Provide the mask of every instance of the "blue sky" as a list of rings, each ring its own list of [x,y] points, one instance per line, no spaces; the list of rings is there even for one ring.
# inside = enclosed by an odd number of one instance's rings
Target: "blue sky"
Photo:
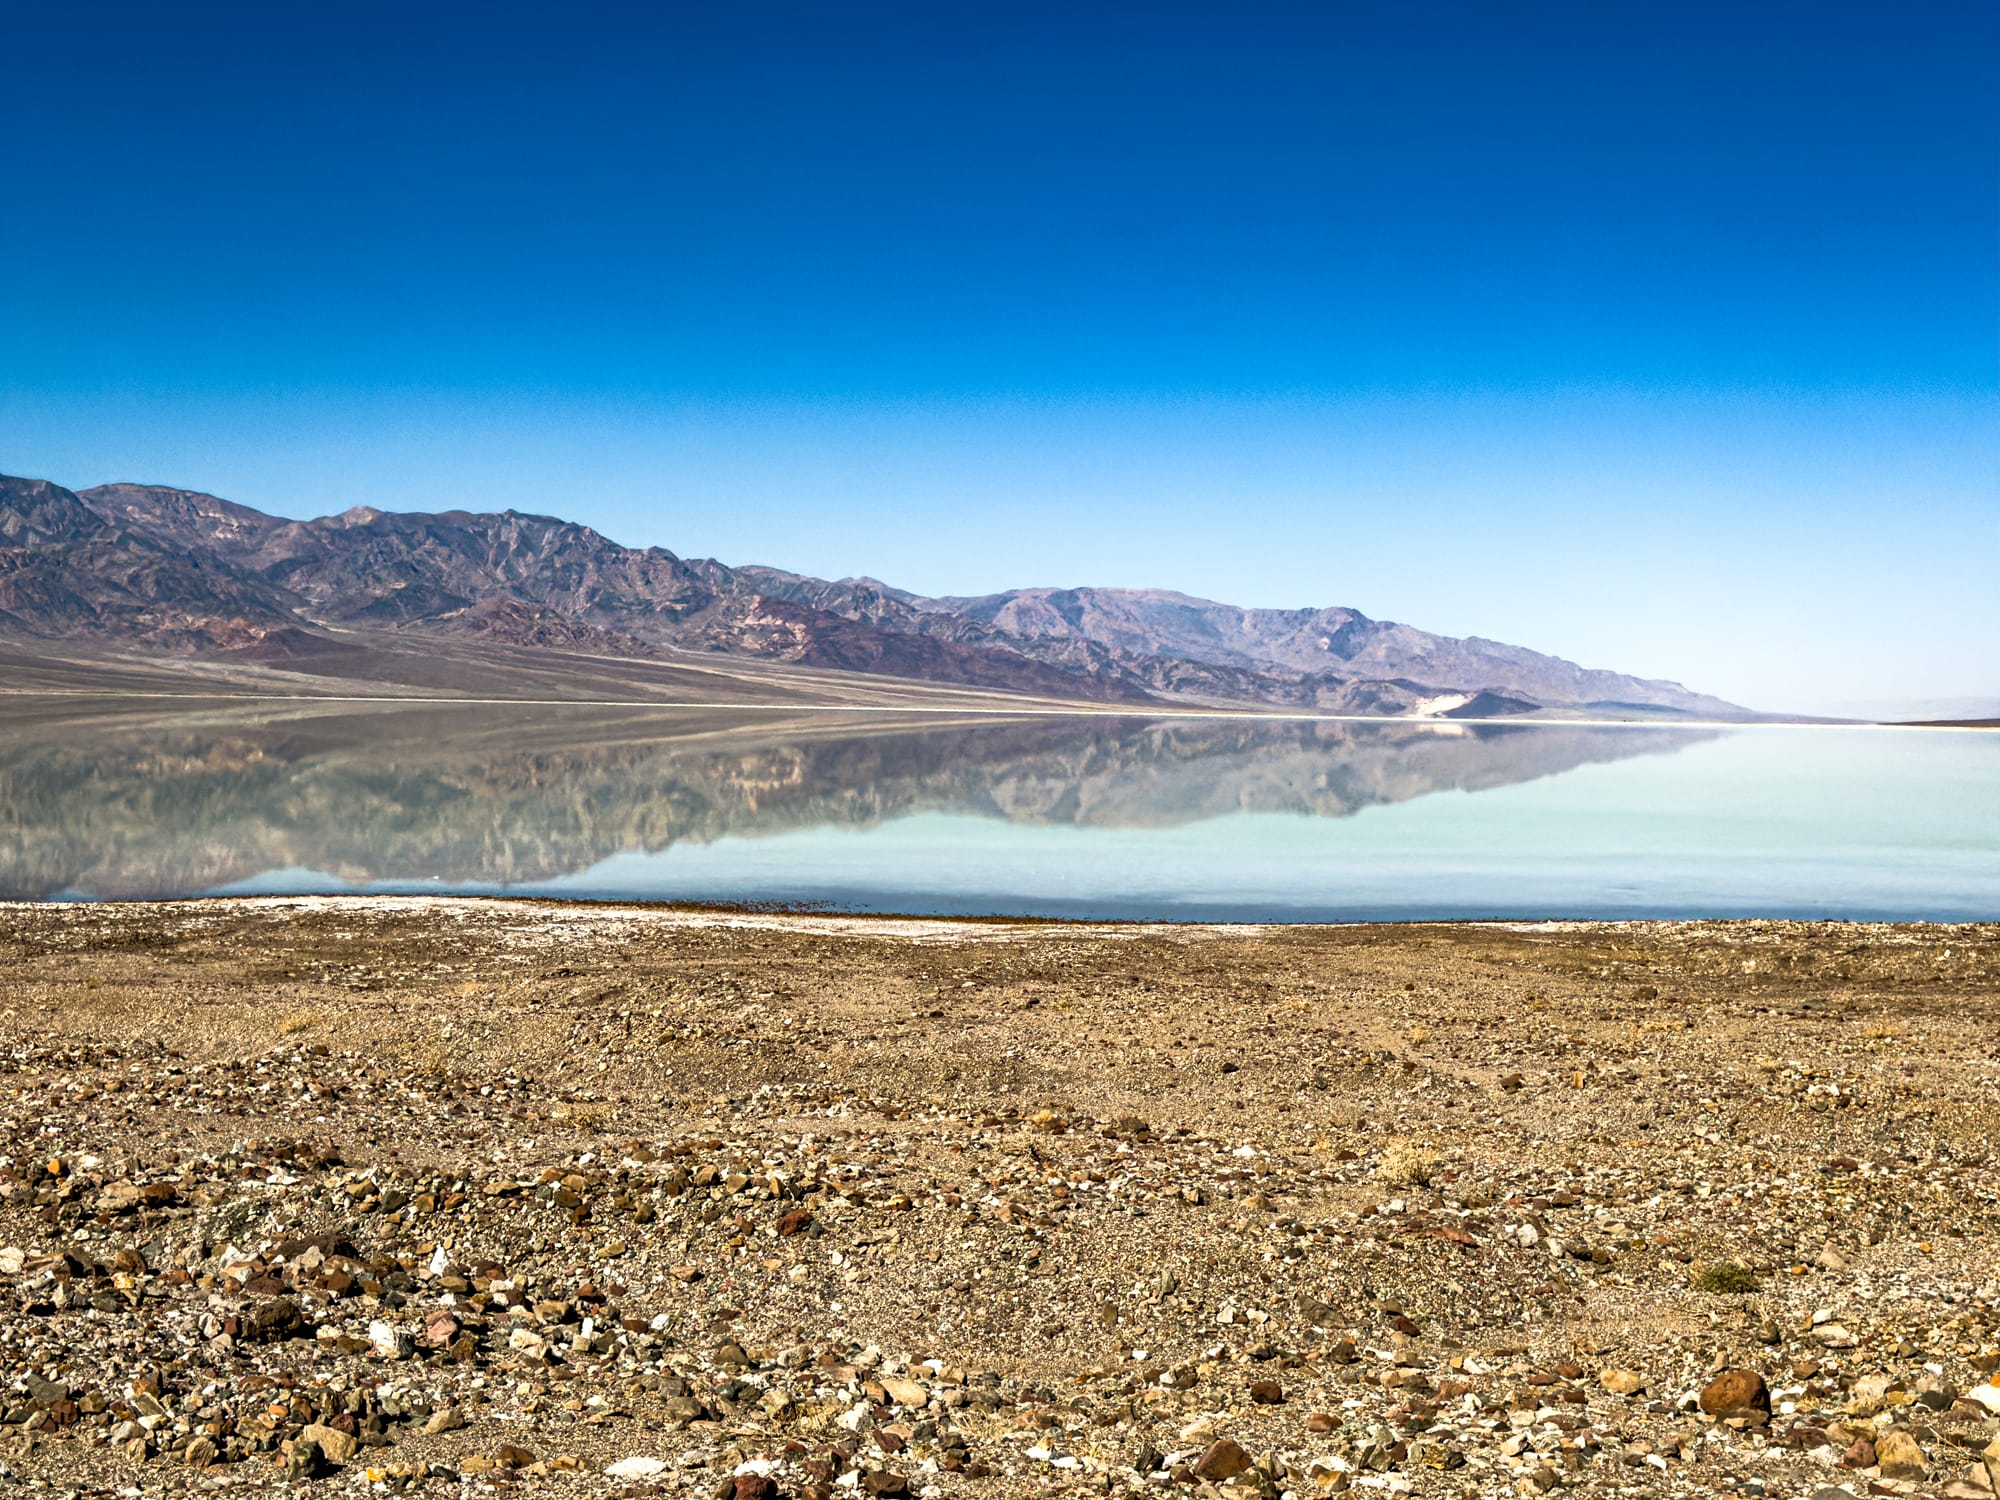
[[[275,511],[519,506],[577,517],[627,542],[957,593],[1034,583],[1155,584],[1258,605],[1341,603],[1446,632],[1484,634],[1778,708],[2000,692],[2000,341],[1994,253],[2000,227],[2000,11],[1982,4],[633,6],[48,7],[9,16],[10,116],[0,148],[0,468],[82,485],[120,477],[201,487]]]

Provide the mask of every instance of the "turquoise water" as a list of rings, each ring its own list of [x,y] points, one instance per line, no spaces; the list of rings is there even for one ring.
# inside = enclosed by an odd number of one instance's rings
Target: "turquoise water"
[[[1233,920],[1761,916],[2000,920],[2000,733],[1817,728],[1730,729],[1079,717],[1019,719],[430,707],[295,707],[138,718],[120,709],[83,721],[17,707],[0,720],[0,895],[33,899],[126,899],[221,893],[448,891],[603,899],[786,904],[869,911]]]
[[[1666,756],[1584,766],[1524,784],[1474,791],[1448,790],[1336,819],[1249,811],[1163,829],[1050,826],[930,813],[863,830],[826,827],[785,836],[619,855],[543,888],[551,894],[678,899],[812,901],[876,910],[1261,920],[1475,917],[1793,916],[1957,920],[2000,920],[2000,735],[1761,729],[1731,732]]]

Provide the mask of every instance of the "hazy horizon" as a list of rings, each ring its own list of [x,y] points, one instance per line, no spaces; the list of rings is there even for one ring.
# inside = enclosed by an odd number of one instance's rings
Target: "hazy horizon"
[[[620,542],[951,596],[1075,584],[1169,589],[1255,608],[1342,605],[1452,636],[1478,635],[1784,712],[2000,698],[2000,457],[1996,13],[1949,2],[1910,8],[1695,5],[1656,15],[1578,7],[1153,8],[710,12],[608,5],[590,26],[546,28],[528,8],[148,11],[23,16],[15,27],[17,151],[3,171],[19,231],[0,245],[0,468],[80,488],[115,480],[172,483],[296,518],[348,508],[534,510],[589,524]]]

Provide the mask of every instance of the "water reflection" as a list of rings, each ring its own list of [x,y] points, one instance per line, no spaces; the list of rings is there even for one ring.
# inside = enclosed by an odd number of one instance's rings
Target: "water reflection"
[[[924,812],[1102,829],[1164,827],[1251,811],[1331,818],[1448,789],[1474,791],[1531,781],[1593,762],[1672,752],[1713,735],[1699,731],[1456,723],[1443,725],[1076,717],[1019,719],[428,705],[358,711],[319,705],[135,714],[128,705],[69,706],[59,715],[21,700],[0,710],[0,894],[19,899],[69,895],[130,899],[192,894],[279,870],[321,871],[348,882],[417,881],[470,886],[537,884],[585,870],[616,854],[823,827],[866,827]]]

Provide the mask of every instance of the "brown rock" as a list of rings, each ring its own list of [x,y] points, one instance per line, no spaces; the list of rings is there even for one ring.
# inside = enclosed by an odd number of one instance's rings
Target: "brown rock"
[[[1844,1453],[1841,1462],[1842,1467],[1852,1469],[1863,1469],[1875,1466],[1876,1458],[1874,1444],[1865,1437],[1854,1441]]]
[[[1213,1442],[1191,1468],[1195,1478],[1212,1481],[1224,1481],[1235,1477],[1252,1467],[1252,1457],[1238,1444],[1229,1438],[1221,1438]]]
[[[1252,1401],[1258,1404],[1280,1404],[1284,1400],[1282,1389],[1277,1381],[1265,1379],[1252,1382],[1249,1387],[1249,1393]]]
[[[324,1462],[322,1454],[316,1444],[308,1440],[300,1439],[288,1444],[285,1452],[284,1471],[287,1478],[294,1481],[313,1477],[321,1471]],[[143,1439],[133,1440],[143,1445]]]
[[[493,1453],[493,1461],[497,1467],[508,1469],[519,1469],[529,1467],[537,1461],[536,1456],[532,1451],[513,1445],[502,1445]]]
[[[733,1500],[782,1500],[782,1493],[776,1481],[767,1476],[753,1473],[734,1475]]]
[[[426,1347],[436,1349],[449,1347],[458,1336],[462,1326],[452,1314],[439,1308],[427,1316],[419,1342]]]
[[[1913,1436],[1905,1430],[1892,1427],[1880,1433],[1875,1440],[1876,1459],[1884,1478],[1897,1479],[1922,1479],[1926,1472],[1926,1459],[1922,1449]]]
[[[358,1448],[358,1442],[352,1434],[324,1424],[311,1424],[303,1428],[300,1434],[301,1440],[316,1444],[321,1454],[330,1462],[344,1463],[352,1459]]]
[[[1332,1432],[1338,1424],[1328,1413],[1314,1412],[1308,1416],[1305,1425],[1307,1431],[1316,1434]]]
[[[813,1222],[810,1212],[802,1207],[794,1207],[779,1216],[774,1226],[780,1238],[791,1237],[807,1230]]]
[[[280,1297],[259,1307],[249,1320],[245,1336],[254,1341],[279,1341],[294,1338],[310,1337],[312,1330],[297,1304],[289,1298]]]
[[[884,1470],[875,1470],[864,1474],[860,1486],[864,1493],[885,1500],[904,1500],[909,1494],[907,1479],[902,1474]]]
[[[1741,1369],[1724,1370],[1705,1386],[1698,1397],[1701,1410],[1713,1416],[1748,1408],[1768,1413],[1770,1408],[1769,1394],[1764,1379],[1757,1372]]]

